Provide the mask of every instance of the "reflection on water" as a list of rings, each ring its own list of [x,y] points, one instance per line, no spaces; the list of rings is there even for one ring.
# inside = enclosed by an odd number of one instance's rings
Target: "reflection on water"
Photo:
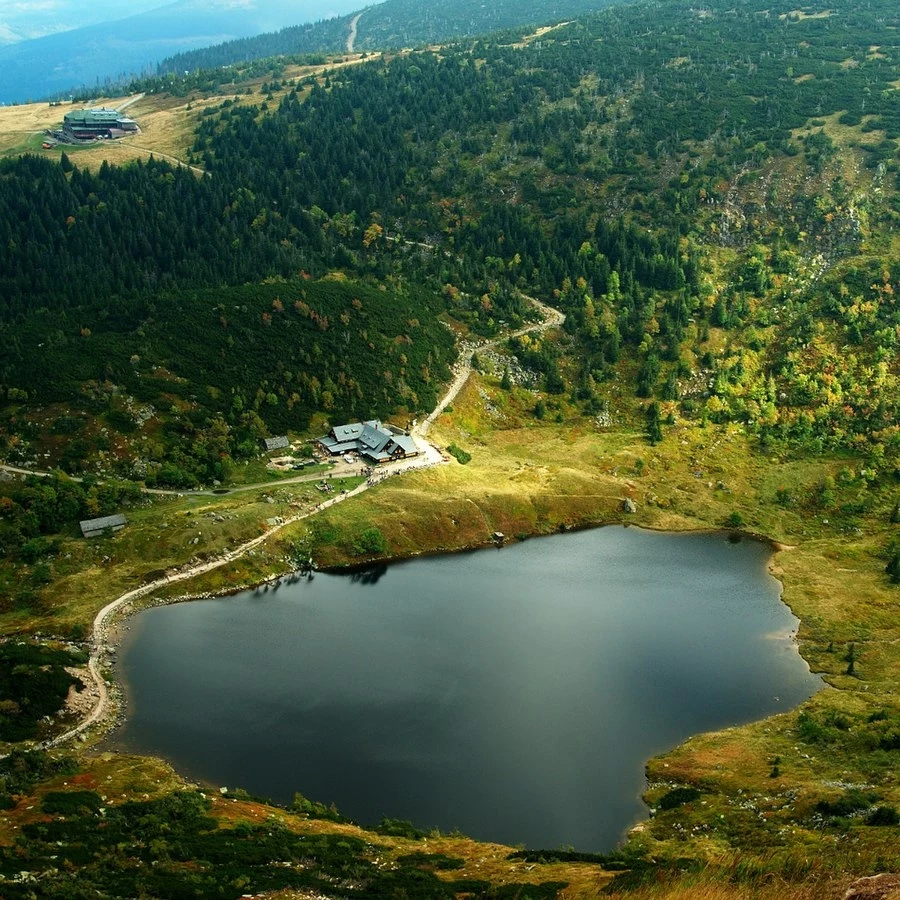
[[[363,569],[356,570],[348,576],[351,583],[366,585],[375,585],[386,573],[389,567],[384,563],[377,563]]]
[[[286,580],[279,589],[151,610],[140,615],[120,654],[131,697],[128,722],[117,740],[129,748],[164,755],[193,777],[289,802],[297,790],[367,824],[386,815],[508,843],[596,850],[612,848],[626,827],[647,813],[640,801],[646,759],[696,733],[790,709],[818,688],[790,638],[798,622],[778,600],[779,584],[766,573],[768,549],[752,540],[731,545],[724,535],[673,535],[609,528],[525,542],[496,551],[424,559],[337,576]]]

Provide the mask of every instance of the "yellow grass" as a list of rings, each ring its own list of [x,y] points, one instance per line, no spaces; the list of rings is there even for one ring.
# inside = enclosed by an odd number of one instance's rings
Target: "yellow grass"
[[[87,105],[67,103],[54,107],[47,102],[0,107],[0,155],[13,155],[29,152],[48,154],[55,158],[65,151],[80,166],[96,171],[104,161],[119,165],[138,159],[146,160],[151,154],[175,164],[185,164],[197,124],[204,108],[209,105],[217,105],[233,91],[233,98],[239,106],[260,102],[259,88],[265,79],[259,78],[230,87],[223,87],[220,94],[210,97],[195,95],[181,99],[168,95],[147,95],[127,107],[127,114],[138,122],[142,132],[113,141],[100,141],[86,145],[62,145],[51,150],[41,150],[44,130],[61,127],[64,114]],[[379,54],[370,54],[366,57],[359,53],[343,56],[316,66],[288,66],[280,80],[320,76],[327,72],[381,58]],[[126,96],[96,98],[90,102],[92,106],[119,107],[131,98]],[[276,93],[274,102],[279,101],[290,88],[286,86]]]
[[[760,888],[749,888],[745,885],[732,885],[698,877],[685,879],[678,884],[656,886],[625,892],[614,891],[606,896],[611,900],[691,900],[826,900],[830,897],[837,898],[843,896],[844,890],[842,885],[836,885],[832,888],[819,884],[813,886],[781,883],[770,884]]]
[[[83,104],[64,103],[58,106],[40,103],[0,107],[0,153],[6,154],[32,151],[47,154],[55,158],[65,151],[81,165],[95,170],[104,161],[120,164],[139,158],[146,158],[153,153],[176,162],[183,160],[192,142],[192,137],[202,105],[191,109],[188,101],[169,98],[146,97],[127,107],[127,114],[139,122],[141,133],[113,141],[101,141],[85,145],[60,145],[52,150],[41,150],[44,130],[61,128],[64,115],[73,110],[82,108]],[[92,102],[93,106],[119,107],[128,100],[128,96],[100,98]]]

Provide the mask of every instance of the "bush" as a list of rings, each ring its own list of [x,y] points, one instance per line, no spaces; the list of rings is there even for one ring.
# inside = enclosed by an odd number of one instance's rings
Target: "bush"
[[[413,840],[419,840],[423,839],[427,836],[426,832],[419,830],[410,822],[406,820],[396,819],[385,817],[375,826],[374,831],[385,836],[402,837]]]
[[[355,540],[352,548],[355,555],[359,556],[378,555],[382,555],[386,553],[388,549],[388,544],[382,532],[378,528],[373,526],[364,530]]]
[[[54,791],[45,795],[42,802],[42,811],[52,814],[71,815],[83,814],[87,812],[97,812],[103,804],[101,797],[95,791]]]
[[[447,450],[449,454],[455,458],[460,464],[464,465],[470,462],[472,458],[472,455],[454,443],[448,446]]]
[[[418,852],[398,857],[397,863],[403,866],[413,866],[432,870],[449,871],[464,868],[465,860],[460,858],[450,857],[441,853],[431,853]]]
[[[350,823],[350,820],[341,815],[334,804],[327,806],[322,803],[310,800],[297,791],[294,796],[294,800],[289,808],[291,812],[301,814],[313,819],[322,819],[342,823]]]
[[[872,826],[895,826],[900,824],[900,815],[894,807],[888,806],[879,806],[869,814],[866,820],[866,824]]]
[[[695,788],[687,787],[679,787],[671,790],[661,797],[657,804],[657,808],[661,810],[670,810],[687,803],[693,802],[701,796],[701,792]]]
[[[19,641],[0,645],[0,696],[14,704],[4,708],[0,717],[0,739],[12,742],[33,738],[37,735],[38,723],[45,715],[53,715],[64,705],[71,685],[81,689],[81,681],[64,668],[84,664],[87,655],[63,650],[54,650],[35,643]]]
[[[28,751],[14,750],[0,762],[0,791],[7,796],[27,793],[35,784],[58,775],[74,775],[78,770],[77,762],[70,757],[54,759],[44,751]]]
[[[32,564],[36,563],[40,557],[58,552],[59,546],[59,542],[50,540],[41,536],[37,536],[25,542],[21,547],[19,552],[21,558],[25,563]]]
[[[820,800],[815,807],[815,811],[825,817],[846,817],[869,807],[877,799],[876,795],[856,789],[849,789],[842,796],[832,800]]]

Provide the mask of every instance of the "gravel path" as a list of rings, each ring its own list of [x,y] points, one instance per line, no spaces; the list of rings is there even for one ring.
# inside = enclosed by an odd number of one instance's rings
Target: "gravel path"
[[[471,374],[473,358],[477,352],[495,347],[512,337],[517,337],[529,333],[542,332],[562,325],[565,319],[565,314],[544,304],[532,297],[527,297],[544,315],[542,322],[529,325],[507,335],[466,348],[466,352],[460,358],[454,368],[455,376],[448,389],[434,410],[420,423],[414,427],[413,434],[424,439],[433,423],[460,392]]]
[[[348,53],[354,53],[354,46],[357,35],[358,23],[363,13],[359,12],[350,22],[349,29],[346,45],[346,49]]]

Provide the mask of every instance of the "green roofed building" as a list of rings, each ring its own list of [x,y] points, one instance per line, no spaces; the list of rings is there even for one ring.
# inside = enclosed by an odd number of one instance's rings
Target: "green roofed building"
[[[98,107],[78,110],[64,115],[63,132],[72,137],[80,139],[88,139],[100,137],[112,138],[139,131],[137,122],[114,109]]]

